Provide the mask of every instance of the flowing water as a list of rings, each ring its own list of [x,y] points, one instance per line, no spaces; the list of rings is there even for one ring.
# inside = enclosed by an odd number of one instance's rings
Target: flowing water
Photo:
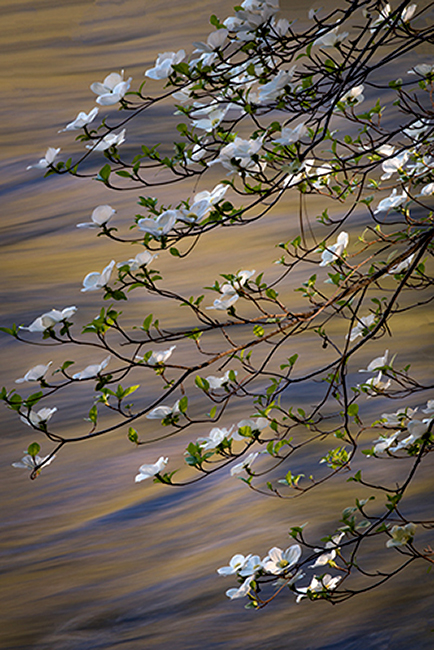
[[[332,503],[335,516],[353,500],[353,490],[333,485],[323,492],[287,502],[260,497],[226,474],[183,489],[173,490],[147,482],[134,485],[133,478],[139,464],[159,456],[160,445],[144,452],[115,434],[82,446],[71,446],[33,483],[11,465],[29,444],[29,431],[10,411],[2,410],[1,441],[1,570],[0,647],[6,650],[84,650],[121,648],[127,650],[266,650],[280,650],[295,647],[305,650],[425,650],[434,647],[432,579],[421,566],[381,589],[334,608],[325,603],[296,605],[291,595],[258,612],[245,610],[241,601],[230,602],[223,593],[235,583],[214,573],[236,552],[265,554],[271,546],[288,547],[288,527],[314,521],[313,539],[329,532],[327,509]],[[95,314],[94,297],[79,292],[82,277],[92,269],[101,269],[113,253],[119,260],[126,252],[75,228],[100,203],[111,202],[121,218],[134,208],[135,196],[110,196],[95,183],[55,177],[43,180],[39,171],[25,169],[44,155],[47,146],[71,146],[71,136],[56,133],[81,110],[88,111],[94,105],[89,85],[112,71],[123,69],[137,81],[161,51],[190,47],[191,41],[205,39],[209,31],[208,17],[214,12],[222,19],[231,13],[232,2],[227,0],[73,0],[0,0],[2,35],[2,84],[0,153],[2,206],[1,237],[1,324],[28,323],[45,310],[78,304],[81,324]],[[233,247],[231,232],[205,243],[205,253],[176,276],[176,286],[187,293],[194,290],[198,264],[206,284],[212,284],[224,261],[227,269],[258,268],[276,258],[275,251],[264,253],[292,232],[291,218],[269,220],[266,233],[260,227],[245,233],[242,250]],[[3,382],[10,386],[47,353],[38,347],[23,347],[4,335],[0,338]],[[402,347],[421,350],[414,363],[423,374],[427,373],[428,344],[434,320],[424,313],[400,329]],[[156,141],[167,141],[165,116],[154,115],[151,130]],[[285,1],[283,16],[305,18],[309,5]],[[64,428],[71,433],[77,425],[77,406],[69,403]],[[163,454],[180,458],[185,442],[174,440],[165,445]],[[427,471],[420,482],[427,500],[432,495],[432,477]],[[291,215],[296,207],[288,205],[283,208]]]

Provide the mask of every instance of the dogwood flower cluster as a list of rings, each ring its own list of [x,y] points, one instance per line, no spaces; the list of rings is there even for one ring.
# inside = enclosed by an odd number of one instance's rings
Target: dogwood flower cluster
[[[422,420],[414,419],[407,421],[405,425],[406,431],[401,429],[389,435],[381,435],[378,439],[374,441],[375,444],[372,451],[374,455],[377,455],[385,452],[390,453],[394,453],[402,449],[409,449],[430,429],[433,418],[426,418]]]
[[[247,596],[251,588],[251,584],[259,574],[264,575],[269,574],[277,576],[284,576],[290,579],[295,577],[290,572],[293,566],[297,564],[302,554],[302,548],[297,544],[295,544],[284,551],[278,547],[274,547],[270,549],[266,557],[261,560],[259,556],[250,554],[246,556],[237,553],[230,561],[229,565],[218,569],[217,573],[222,576],[236,575],[244,579],[240,587],[227,590],[226,594],[231,600],[241,598]]]
[[[363,388],[367,390],[368,394],[372,396],[385,391],[391,384],[391,380],[383,381],[383,368],[388,365],[388,350],[386,350],[384,355],[380,357],[377,357],[371,361],[366,369],[360,369],[359,372],[374,372],[378,370],[378,373],[374,376],[366,380],[362,385]]]
[[[406,545],[412,542],[416,531],[416,525],[411,522],[403,526],[394,525],[390,531],[391,538],[387,541],[386,546],[389,548],[397,547]]]
[[[218,448],[224,441],[228,442],[229,440],[246,442],[252,432],[262,432],[269,424],[268,420],[262,417],[245,419],[238,422],[236,426],[232,425],[229,429],[225,427],[213,427],[208,436],[198,438],[197,443],[203,451],[209,451]],[[257,455],[251,455],[245,459],[241,463],[231,470],[231,474],[238,473],[253,462]],[[243,434],[247,431],[247,436]]]
[[[253,277],[256,272],[255,270],[250,271],[244,270],[239,272],[231,282],[224,283],[220,287],[221,296],[213,301],[213,305],[207,307],[208,310],[213,309],[221,311],[225,311],[235,304],[235,302],[239,299],[241,291],[248,281]]]

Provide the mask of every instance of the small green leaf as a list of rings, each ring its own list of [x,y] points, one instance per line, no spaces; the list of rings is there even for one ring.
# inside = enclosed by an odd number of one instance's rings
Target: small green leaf
[[[107,184],[108,181],[111,173],[111,167],[109,164],[105,164],[100,170],[97,175],[96,179],[106,184]]]
[[[210,390],[209,389],[209,383],[206,379],[199,377],[201,376],[196,376],[195,381],[196,386],[200,389],[206,391]]]
[[[351,417],[357,416],[359,411],[359,407],[358,404],[354,403],[353,403],[349,405],[347,411],[348,415]]]
[[[34,458],[39,452],[40,450],[40,445],[36,442],[34,442],[30,444],[27,450],[27,453]]]
[[[181,413],[185,414],[187,410],[188,404],[188,400],[187,396],[185,396],[181,398],[181,399],[178,406]]]
[[[97,410],[97,406],[95,405],[90,409],[89,413],[88,420],[95,425],[97,422],[97,414],[98,416]]]

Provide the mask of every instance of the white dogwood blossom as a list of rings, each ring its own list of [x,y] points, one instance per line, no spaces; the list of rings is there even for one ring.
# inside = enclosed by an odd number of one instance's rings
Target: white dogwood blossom
[[[99,228],[104,225],[107,224],[116,211],[115,209],[108,205],[100,205],[95,208],[92,213],[90,222],[86,222],[77,224],[77,228]]]
[[[60,148],[56,148],[48,147],[44,158],[40,159],[38,163],[27,166],[27,170],[34,168],[40,169],[44,169],[50,166],[54,161],[56,157],[60,151]]]
[[[260,452],[252,452],[241,462],[233,466],[230,471],[231,476],[234,476],[243,472],[253,464],[259,453]]]
[[[182,49],[177,52],[167,52],[159,54],[154,67],[149,69],[145,73],[146,77],[156,80],[166,79],[173,71],[173,65],[180,63],[185,57],[185,51]]]
[[[395,275],[399,274],[408,269],[410,265],[411,265],[414,258],[414,253],[407,258],[398,264],[394,266],[389,270],[388,274],[391,275]]]
[[[287,127],[283,127],[281,131],[281,137],[273,139],[272,144],[276,143],[285,146],[299,142],[302,138],[306,136],[308,132],[304,121],[299,124],[293,128]]]
[[[374,358],[368,365],[366,369],[359,369],[359,372],[373,372],[381,368],[386,365],[387,365],[389,352],[387,349],[384,354],[382,356]]]
[[[233,434],[232,439],[238,441],[246,441],[246,437],[240,434],[238,430],[245,428],[250,428],[252,432],[256,431],[256,432],[264,430],[269,424],[268,420],[262,416],[257,418],[252,418],[244,419],[238,422],[236,426],[236,430]]]
[[[39,455],[33,456],[25,452],[25,456],[19,461],[12,463],[12,466],[16,468],[25,469],[33,471],[39,466],[43,464],[46,466],[50,464],[55,458],[55,453],[51,456],[40,457]]]
[[[157,419],[162,420],[169,415],[176,415],[180,413],[179,404],[180,400],[177,400],[173,406],[171,407],[163,405],[158,406],[151,410],[146,416],[149,419]]]
[[[212,161],[212,164],[221,163],[223,167],[227,169],[231,172],[248,172],[255,173],[265,170],[265,163],[258,162],[255,158],[262,146],[262,138],[245,140],[236,135],[234,141],[225,146],[220,150],[219,155],[216,159]]]
[[[334,47],[338,45],[348,37],[348,32],[343,32],[339,35],[339,26],[329,30],[321,30],[322,32],[320,36],[314,41],[313,45],[319,46],[323,48]]]
[[[111,359],[111,355],[109,355],[99,364],[92,364],[88,366],[83,370],[75,374],[71,377],[75,380],[81,380],[95,377],[99,375],[101,371],[105,369],[109,363]]]
[[[405,23],[410,21],[413,17],[415,13],[417,8],[417,4],[413,3],[413,4],[409,5],[402,11],[401,16],[401,21]]]
[[[213,309],[221,311],[225,311],[235,304],[239,297],[239,295],[233,287],[229,286],[222,294],[220,298],[215,299],[212,306],[208,306],[206,309],[210,310]]]
[[[117,263],[117,268],[121,268],[125,266],[129,267],[130,272],[134,272],[138,270],[143,266],[146,266],[152,262],[157,256],[156,254],[151,254],[148,250],[144,250],[136,255],[135,257],[125,261]]]
[[[249,555],[246,559],[244,566],[238,571],[240,577],[252,576],[254,577],[257,573],[263,569],[263,563],[258,555]]]
[[[376,20],[372,24],[370,30],[373,34],[379,26],[385,26],[391,13],[391,7],[388,2],[380,11],[378,16]]]
[[[339,260],[342,256],[349,242],[349,236],[347,232],[343,231],[338,235],[336,243],[330,246],[327,246],[322,253],[322,258],[319,266],[325,266],[333,263]]]
[[[155,237],[159,238],[169,233],[175,225],[177,220],[181,215],[180,210],[166,210],[157,217],[155,218],[145,218],[139,219],[137,223],[140,230],[148,233]]]
[[[229,376],[231,371],[229,369],[224,375],[220,377],[212,376],[208,376],[205,378],[209,385],[209,390],[212,391],[217,390],[223,387],[231,381]],[[236,376],[237,372],[233,371]]]
[[[309,565],[309,568],[315,568],[319,566],[324,566],[334,560],[339,550],[339,544],[342,539],[346,533],[342,532],[333,536],[331,540],[326,542],[325,546],[326,552],[322,552],[322,549],[315,548],[314,551],[317,553],[321,553],[316,559],[312,565]]]
[[[414,536],[416,531],[416,525],[413,523],[409,523],[403,526],[394,525],[390,531],[391,537],[386,543],[386,547],[390,548],[402,546],[412,542]]]
[[[44,377],[52,363],[51,361],[46,365],[40,364],[35,366],[28,371],[23,377],[15,380],[15,383],[19,383],[37,381],[41,381]]]
[[[391,194],[380,202],[377,207],[374,211],[374,214],[379,214],[377,213],[389,211],[390,209],[399,207],[407,201],[408,197],[406,192],[404,191],[400,194],[397,193],[397,189],[395,187]]]
[[[346,104],[349,106],[355,106],[359,104],[364,101],[364,94],[363,96],[364,87],[363,85],[359,85],[352,88],[343,95],[339,100],[340,103]]]
[[[415,65],[412,69],[408,71],[408,74],[415,74],[415,73],[421,76],[426,77],[432,75],[434,72],[434,64],[429,64],[423,63],[421,64]]]
[[[395,156],[391,158],[384,160],[382,164],[383,174],[381,177],[381,180],[387,180],[393,176],[396,173],[403,170],[410,157],[410,153],[407,149],[399,153]],[[396,193],[396,188],[394,188],[394,192]]]
[[[226,103],[221,103],[214,101],[206,106],[201,106],[199,103],[199,107],[192,111],[189,116],[192,120],[191,125],[194,128],[206,131],[207,133],[213,131],[224,119],[230,107],[230,105]]]
[[[90,87],[92,91],[98,96],[96,102],[101,105],[106,106],[113,105],[119,102],[124,96],[129,89],[132,80],[132,76],[126,81],[124,81],[124,72],[122,69],[121,73],[111,73],[106,77],[102,83],[98,82],[94,82]]]
[[[198,437],[197,442],[203,451],[208,451],[214,449],[226,439],[227,441],[232,433],[233,425],[230,429],[224,428],[215,427],[211,429],[209,436],[205,437]]]
[[[298,562],[302,553],[302,548],[297,544],[295,544],[284,551],[277,547],[270,549],[267,556],[264,559],[262,563],[265,571],[274,575],[278,575],[287,571]]]
[[[309,592],[314,593],[325,591],[323,590],[330,591],[335,590],[342,578],[342,576],[333,577],[329,574],[326,574],[320,577],[316,576],[313,577],[309,586],[307,587],[297,587],[296,591],[298,595],[296,599],[297,604],[302,599],[308,596]]]
[[[377,375],[374,377],[368,379],[361,385],[367,389],[368,396],[373,396],[379,393],[383,392],[389,388],[391,384],[391,380],[383,381],[383,374],[380,370]]]
[[[81,290],[82,292],[93,291],[101,289],[105,287],[108,283],[110,279],[111,274],[115,264],[113,259],[103,270],[101,273],[96,272],[92,272],[86,275],[83,281],[83,287]]]
[[[282,94],[286,87],[292,88],[291,81],[293,78],[295,67],[294,65],[290,70],[281,70],[267,83],[259,86],[257,92],[252,95],[252,100],[259,105],[277,100]]]
[[[150,478],[163,471],[168,462],[168,458],[161,456],[155,463],[151,464],[144,464],[139,468],[138,473],[135,478],[135,482],[140,482],[148,478]]]
[[[251,555],[245,556],[241,554],[235,554],[231,559],[228,566],[222,567],[216,570],[218,574],[224,576],[233,575],[239,572],[245,566]]]
[[[238,588],[233,588],[226,591],[226,596],[232,600],[233,599],[241,598],[247,596],[250,590],[250,584],[254,578],[254,575],[249,575],[245,580],[242,585]]]
[[[352,328],[349,337],[349,341],[352,342],[360,336],[362,336],[365,330],[369,330],[371,326],[375,321],[375,315],[371,314],[358,320],[357,324]]]
[[[434,194],[434,182],[432,182],[423,187],[420,193],[420,196],[432,196],[430,195]]]
[[[125,137],[126,129],[121,129],[123,130],[118,133],[111,132],[106,135],[99,141],[94,144],[89,144],[85,147],[93,151],[105,151],[111,147],[118,146],[125,141]]]
[[[421,410],[423,413],[431,415],[434,414],[434,400],[428,400],[427,403],[426,408]]]
[[[57,410],[57,407],[49,408],[45,407],[36,411],[31,409],[26,416],[20,416],[21,421],[25,423],[30,426],[34,425],[33,426],[40,429],[41,424],[44,424],[50,420],[53,415]]]
[[[20,325],[20,329],[26,330],[32,332],[42,332],[58,323],[68,319],[77,311],[77,307],[74,306],[65,308],[61,311],[54,309],[49,312],[43,314],[32,322],[30,326],[26,327]]]
[[[99,110],[96,106],[87,114],[81,110],[75,119],[71,123],[67,124],[65,128],[59,131],[59,133],[63,132],[68,131],[78,130],[91,123],[95,119],[98,114]]]
[[[228,35],[228,30],[223,28],[210,33],[208,37],[206,43],[202,42],[193,42],[193,46],[197,49],[193,50],[193,54],[200,53],[200,57],[190,60],[189,64],[190,68],[194,67],[200,62],[205,66],[209,66],[216,60],[217,56],[216,50],[221,49]]]
[[[177,345],[172,345],[169,349],[165,350],[153,351],[150,357],[147,362],[150,365],[160,365],[165,363],[169,359]]]

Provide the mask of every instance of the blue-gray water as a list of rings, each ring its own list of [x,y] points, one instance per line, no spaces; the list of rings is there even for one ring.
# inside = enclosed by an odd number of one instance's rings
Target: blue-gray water
[[[432,580],[422,565],[378,591],[334,607],[324,603],[295,605],[293,596],[284,596],[262,612],[245,611],[242,601],[230,602],[223,593],[234,583],[215,574],[235,552],[264,554],[274,545],[287,548],[289,527],[309,521],[318,537],[335,527],[340,510],[351,503],[353,493],[334,484],[327,491],[284,503],[254,494],[227,473],[197,485],[175,491],[147,482],[135,485],[133,479],[139,464],[159,456],[160,446],[144,451],[133,447],[123,436],[113,435],[86,446],[70,446],[36,481],[30,482],[23,471],[11,467],[34,437],[12,412],[3,410],[1,424],[0,647],[5,650],[86,650],[119,648],[123,650],[269,650],[405,650],[428,650],[434,646]],[[0,185],[2,196],[1,244],[1,324],[28,323],[43,311],[78,304],[81,324],[95,313],[94,297],[79,293],[82,277],[91,270],[101,269],[112,254],[127,259],[118,249],[75,228],[100,203],[110,202],[125,219],[137,198],[123,195],[108,198],[104,188],[59,177],[43,180],[38,170],[26,171],[26,166],[40,159],[48,146],[69,146],[71,135],[56,133],[81,110],[89,110],[95,103],[88,86],[111,71],[123,69],[137,81],[159,52],[185,47],[208,36],[208,15],[230,16],[232,2],[169,0],[64,1],[44,0],[0,0],[2,27]],[[264,233],[256,229],[244,239],[244,250],[234,249],[229,233],[206,245],[206,271],[217,274],[224,259],[228,269],[253,268],[278,256],[263,251]],[[37,348],[25,348],[1,335],[2,383],[10,386],[47,353]],[[432,317],[426,314],[400,332],[406,347],[432,335]],[[284,238],[278,217],[267,224],[266,239],[273,245]],[[285,2],[285,17],[304,16],[311,6]],[[194,269],[177,274],[177,283],[187,291],[195,286]],[[174,440],[164,446],[164,454],[180,459],[185,445]],[[64,428],[74,431],[76,411],[70,406]],[[153,131],[164,137],[164,124],[153,123]],[[329,525],[325,506],[331,506],[336,517]],[[424,476],[427,493],[432,477]]]

